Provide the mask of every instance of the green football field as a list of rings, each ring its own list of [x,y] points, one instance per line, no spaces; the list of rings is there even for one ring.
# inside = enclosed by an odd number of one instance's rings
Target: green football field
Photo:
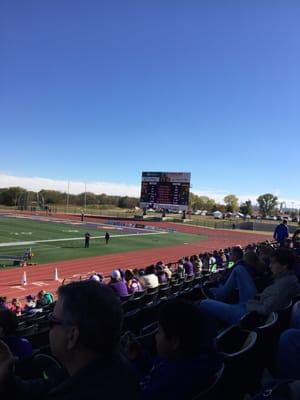
[[[174,232],[153,233],[148,231],[118,228],[111,225],[82,223],[60,222],[16,218],[0,216],[0,256],[22,256],[25,249],[31,248],[34,255],[33,261],[40,264],[50,262],[116,253],[126,252],[144,249],[163,247],[205,240],[207,237],[203,235],[193,235]],[[84,235],[87,231],[91,234],[90,249],[84,249]],[[108,245],[105,244],[104,235],[106,231],[110,232],[111,238]],[[13,262],[0,259],[0,265],[11,266]]]

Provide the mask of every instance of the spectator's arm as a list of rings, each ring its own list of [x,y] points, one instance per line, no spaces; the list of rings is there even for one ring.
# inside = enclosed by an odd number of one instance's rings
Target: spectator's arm
[[[275,309],[280,308],[280,304],[278,307],[276,306],[278,301],[279,294],[275,292],[272,293],[262,299],[252,299],[247,302],[246,307],[246,308],[248,312],[255,311],[259,313],[260,314],[267,315]]]

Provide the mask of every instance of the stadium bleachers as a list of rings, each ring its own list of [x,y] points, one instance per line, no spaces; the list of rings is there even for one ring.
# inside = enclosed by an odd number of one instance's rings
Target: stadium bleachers
[[[224,357],[224,364],[210,387],[204,391],[200,391],[197,396],[190,400],[213,399],[218,397],[221,392],[223,396],[233,399],[242,399],[247,393],[252,395],[260,390],[264,369],[268,368],[270,372],[274,373],[276,348],[280,334],[289,327],[292,306],[300,299],[298,295],[287,306],[264,317],[254,312],[249,313],[242,317],[239,324],[231,326],[221,331],[217,338],[217,346],[219,351]],[[121,298],[124,314],[123,333],[130,331],[135,335],[137,340],[152,356],[156,356],[155,336],[157,332],[157,319],[160,306],[169,300],[182,299],[195,302],[205,298],[205,292],[201,289],[208,281],[213,273],[212,272],[204,274],[198,273],[192,277],[180,278],[176,277],[176,268],[173,268],[173,277],[166,283],[160,284],[158,288],[150,289],[145,289],[141,292],[133,293]],[[49,346],[49,325],[48,314],[53,310],[55,303],[45,305],[41,311],[34,314],[23,314],[18,317],[18,327],[17,334],[29,340],[33,347],[33,358],[18,363],[16,369],[20,376],[27,378],[34,378],[39,376],[47,370],[50,375],[61,366],[52,358]],[[241,377],[237,382],[236,377],[242,371]],[[42,354],[46,354],[43,359]]]

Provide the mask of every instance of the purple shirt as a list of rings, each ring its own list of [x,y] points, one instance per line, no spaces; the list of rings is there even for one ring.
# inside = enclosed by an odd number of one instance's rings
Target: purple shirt
[[[188,276],[192,276],[194,273],[193,269],[193,265],[192,262],[188,261],[186,262],[185,262],[184,266],[185,272]]]
[[[2,339],[7,345],[11,351],[13,355],[20,358],[21,359],[29,357],[33,356],[32,355],[32,346],[30,342],[26,339],[21,337],[13,336],[8,336]]]
[[[114,291],[115,291],[117,295],[121,297],[126,296],[128,295],[128,291],[126,283],[124,280],[119,280],[121,281],[113,282],[109,283],[109,287],[110,285]]]

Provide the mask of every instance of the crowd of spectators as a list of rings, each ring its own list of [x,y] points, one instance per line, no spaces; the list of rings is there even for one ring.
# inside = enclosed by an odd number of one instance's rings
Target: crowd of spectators
[[[22,316],[20,315],[27,314],[36,313],[42,311],[45,306],[54,302],[54,297],[52,293],[42,290],[37,293],[36,296],[30,294],[25,297],[25,303],[21,303],[23,302],[18,298],[13,298],[10,305],[8,302],[7,297],[3,296],[0,297],[0,310],[4,309],[8,309],[17,316]]]
[[[62,285],[58,290],[57,301],[50,292],[40,291],[37,296],[28,295],[23,305],[19,299],[13,299],[9,306],[6,297],[0,297],[0,392],[3,398],[30,399],[98,399],[139,399],[192,400],[214,384],[217,374],[224,369],[223,355],[219,352],[216,344],[218,333],[232,324],[238,326],[243,317],[252,313],[265,317],[286,307],[300,292],[297,253],[297,240],[272,242],[252,243],[243,249],[238,246],[182,257],[177,263],[169,264],[160,261],[146,268],[114,269],[108,280],[100,273],[95,272],[86,280]],[[197,298],[192,301],[176,295],[157,302],[158,312],[156,319],[156,351],[153,355],[133,332],[123,330],[124,300],[129,297],[135,298],[175,283],[194,281],[196,277],[201,279],[194,288],[197,289]],[[22,337],[18,329],[18,322],[23,316],[44,312],[49,305],[53,305],[53,311],[47,314],[48,321],[50,353],[60,365],[60,371],[52,377],[40,377],[35,380],[27,381],[16,375],[12,367],[16,362],[15,357],[26,360],[34,355],[29,337]],[[300,354],[300,311],[298,306],[293,312],[294,325],[280,334],[274,355],[277,361],[272,376],[278,380],[285,378],[300,379],[298,361]]]

